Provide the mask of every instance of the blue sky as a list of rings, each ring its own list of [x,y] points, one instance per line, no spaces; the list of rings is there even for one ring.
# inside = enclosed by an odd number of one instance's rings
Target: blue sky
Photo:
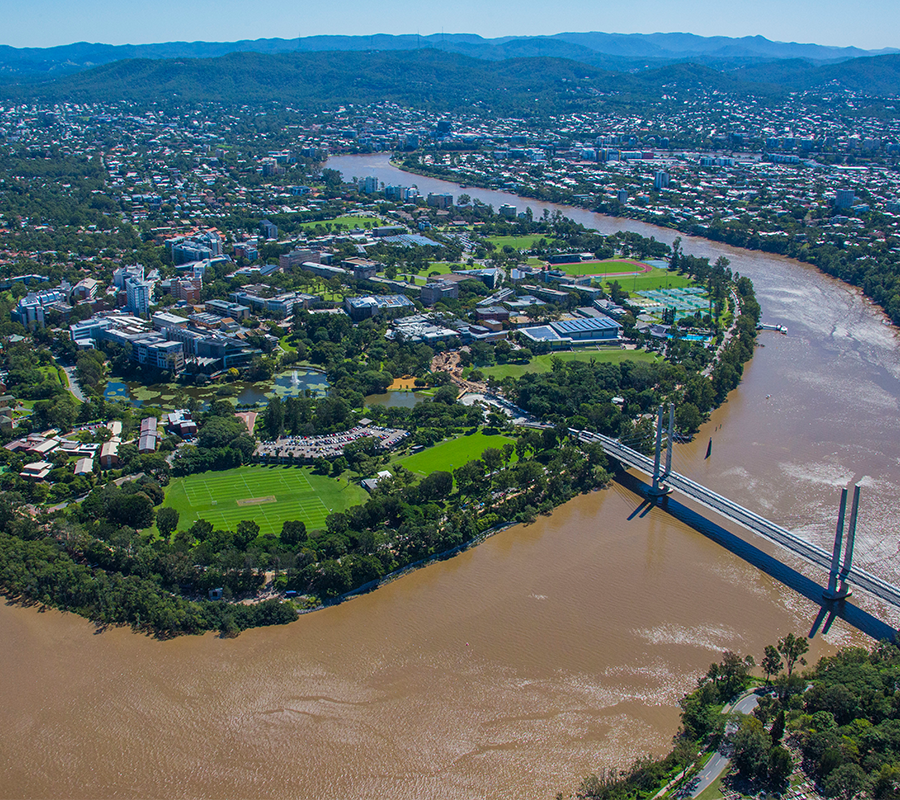
[[[299,35],[338,34],[468,32],[489,37],[507,35],[544,35],[566,31],[600,31],[625,33],[678,32],[728,36],[763,35],[770,39],[868,48],[900,47],[900,0],[668,0],[442,0],[226,0],[8,0],[0,16],[0,44],[40,47],[83,41],[117,44],[171,41],[229,41],[270,37],[294,38]]]

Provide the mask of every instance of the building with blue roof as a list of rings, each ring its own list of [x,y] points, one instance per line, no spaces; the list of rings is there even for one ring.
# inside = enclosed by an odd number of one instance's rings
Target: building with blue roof
[[[396,235],[384,235],[382,239],[383,243],[407,247],[420,246],[425,246],[440,247],[442,244],[420,234],[411,234],[403,233]]]
[[[552,322],[547,325],[527,327],[518,330],[522,335],[533,342],[547,344],[555,348],[574,347],[616,342],[620,338],[622,326],[608,316],[594,318]]]
[[[617,339],[621,326],[611,318],[601,317],[556,322],[552,322],[551,326],[561,336],[567,336],[575,340],[588,339]]]

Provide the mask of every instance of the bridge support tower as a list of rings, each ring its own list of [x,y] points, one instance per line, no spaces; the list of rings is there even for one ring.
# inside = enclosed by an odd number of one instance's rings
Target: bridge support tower
[[[663,424],[665,408],[662,404],[658,408],[655,445],[654,466],[651,487],[648,491],[648,498],[654,501],[658,501],[670,493],[671,489],[663,483],[671,472],[674,437],[674,404],[670,404],[667,437],[667,445],[665,470],[661,472],[661,457],[663,433]]]
[[[846,580],[852,565],[859,505],[860,485],[855,484],[846,539],[843,556],[843,563],[841,563],[841,557],[848,492],[846,488],[842,490],[831,566],[828,587],[822,592],[825,600],[842,600],[848,597],[851,592]]]

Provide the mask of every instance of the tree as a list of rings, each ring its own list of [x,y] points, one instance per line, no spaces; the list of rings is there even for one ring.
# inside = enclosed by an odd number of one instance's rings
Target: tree
[[[179,519],[179,513],[176,509],[168,507],[161,507],[156,513],[156,522],[157,528],[163,538],[169,538],[177,527]]]
[[[283,433],[285,418],[284,408],[280,398],[276,396],[269,400],[264,414],[263,423],[266,432],[270,439],[275,439]]]
[[[433,402],[438,403],[443,403],[448,405],[452,405],[456,403],[458,391],[455,386],[447,385],[438,389],[433,398]]]
[[[759,720],[752,716],[746,716],[741,719],[740,728],[732,735],[733,755],[733,762],[736,768],[743,778],[750,781],[768,778],[769,756],[772,744],[770,737]]]
[[[483,481],[484,472],[483,463],[479,460],[472,460],[455,470],[454,475],[457,485],[458,490],[461,495],[474,496],[478,491]]]
[[[721,662],[711,664],[706,677],[713,681],[722,701],[727,701],[746,688],[750,678],[750,671],[755,664],[751,655],[743,658],[731,651],[725,651]]]
[[[189,530],[191,536],[201,542],[202,542],[209,538],[213,531],[213,526],[208,520],[198,519],[191,527]]]
[[[504,461],[503,454],[499,448],[488,447],[482,454],[482,459],[490,472],[494,472],[501,467]]]
[[[800,674],[788,675],[784,673],[780,673],[774,680],[773,685],[777,696],[782,705],[786,705],[790,700],[793,697],[803,694],[807,684]]]
[[[874,779],[872,790],[872,796],[877,800],[889,800],[889,798],[896,798],[900,792],[900,766],[896,766],[891,764],[885,764],[881,768],[878,774]]]
[[[719,701],[713,684],[703,682],[696,690],[681,699],[680,704],[682,711],[681,720],[687,735],[696,740],[705,736],[721,724],[724,718],[714,706]]]
[[[779,640],[777,647],[778,651],[784,658],[787,669],[788,678],[791,677],[795,664],[806,665],[806,660],[802,657],[809,649],[809,645],[808,640],[804,637],[795,637],[791,632],[783,638]]]
[[[234,416],[234,405],[229,401],[225,399],[216,399],[211,402],[206,414],[207,418],[218,417],[237,421]]]
[[[315,581],[316,590],[328,599],[349,591],[352,579],[349,564],[330,559],[321,563],[320,572]]]
[[[233,416],[233,406],[231,417],[215,416],[204,424],[199,433],[199,442],[202,447],[209,448],[220,448],[226,446],[247,430],[242,422]]]
[[[240,550],[244,551],[259,535],[260,527],[254,520],[241,520],[237,525],[237,529],[234,538],[234,544]]]
[[[771,786],[778,788],[783,787],[787,782],[793,770],[793,765],[790,753],[784,746],[779,744],[772,747],[769,753],[768,774],[768,779]]]
[[[290,547],[295,547],[306,540],[307,534],[305,522],[297,520],[286,520],[283,524],[280,536],[282,543]]]
[[[676,421],[678,429],[683,432],[693,434],[698,430],[703,421],[703,417],[700,411],[696,405],[690,402],[681,402],[676,409]]]
[[[453,477],[449,472],[443,471],[435,471],[426,476],[419,484],[419,491],[420,497],[424,500],[431,500],[438,501],[443,500],[451,494],[453,483]]]
[[[104,360],[103,355],[100,351],[94,350],[90,350],[79,353],[76,363],[76,377],[81,387],[86,391],[91,391],[96,389],[104,376]]]
[[[62,431],[67,431],[71,429],[77,417],[77,409],[73,400],[68,394],[49,400],[40,400],[34,403],[32,417],[37,428],[54,427]]]
[[[766,684],[770,684],[770,678],[780,672],[783,666],[780,654],[774,645],[767,645],[765,648],[765,654],[760,665],[766,677]]]
[[[770,695],[763,695],[758,698],[758,702],[752,712],[754,716],[758,719],[765,725],[775,716],[780,706],[776,698]]]
[[[672,252],[668,268],[671,270],[677,270],[680,265],[680,256],[681,236],[675,238],[672,247]]]
[[[693,763],[697,756],[697,746],[695,741],[681,729],[674,739],[674,747],[672,751],[672,755],[677,765],[681,770],[681,776],[679,780],[683,779],[688,769]]]
[[[851,800],[865,789],[868,783],[866,775],[858,764],[850,762],[845,762],[831,771],[824,781],[824,794],[828,797],[840,798],[838,800]]]
[[[138,529],[149,527],[153,521],[153,504],[149,497],[141,491],[130,495],[118,494],[111,499],[108,506],[107,516],[112,522]]]

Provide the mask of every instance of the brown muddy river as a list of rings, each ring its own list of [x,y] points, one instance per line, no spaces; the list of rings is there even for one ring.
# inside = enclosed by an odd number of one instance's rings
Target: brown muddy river
[[[528,527],[514,527],[449,561],[417,571],[367,596],[303,618],[288,627],[250,631],[231,641],[211,635],[160,642],[119,629],[96,634],[90,623],[70,615],[0,605],[0,772],[3,797],[549,798],[574,788],[582,775],[666,748],[678,725],[677,700],[725,647],[756,655],[785,632],[807,633],[819,608],[659,510],[633,516],[638,500],[619,484],[606,491],[582,496]],[[692,444],[676,448],[675,468],[828,548],[840,486],[863,481],[857,554],[860,565],[889,580],[899,579],[897,498],[900,493],[900,358],[895,334],[858,294],[798,263],[686,238],[685,251],[700,255],[728,254],[734,269],[753,278],[767,321],[788,325],[789,337],[764,332],[744,381]],[[379,174],[381,180],[444,189],[448,184],[398,173],[381,156],[331,160],[351,175]],[[812,657],[866,638],[839,620],[813,643]],[[598,228],[627,227],[671,240],[672,232],[579,212]],[[896,626],[899,614],[862,595],[854,600]],[[702,460],[711,435],[714,455]],[[821,573],[796,565],[821,582]]]

